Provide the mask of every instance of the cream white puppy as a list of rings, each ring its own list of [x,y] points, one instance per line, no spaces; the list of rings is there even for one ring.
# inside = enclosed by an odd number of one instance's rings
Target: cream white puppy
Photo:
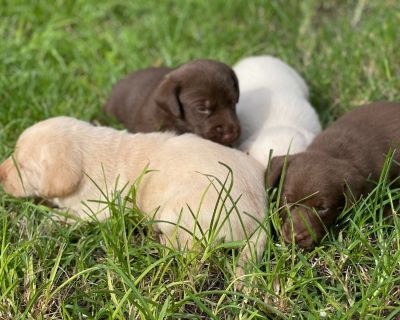
[[[256,56],[241,59],[233,68],[239,80],[240,96],[237,106],[237,113],[243,130],[238,148],[254,157],[266,168],[270,151],[273,150],[273,156],[297,153],[304,150],[321,130],[321,126],[317,114],[308,101],[308,87],[300,75],[292,68],[277,58],[270,56]]]
[[[17,197],[40,197],[83,218],[95,214],[99,220],[107,218],[110,213],[104,201],[106,196],[112,198],[112,191],[122,191],[125,196],[130,186],[142,176],[137,186],[136,206],[151,218],[158,221],[154,226],[160,234],[160,238],[163,243],[180,248],[193,247],[193,234],[200,240],[204,234],[217,240],[226,241],[249,240],[238,261],[242,263],[255,253],[259,259],[262,254],[266,240],[266,235],[259,227],[265,217],[266,197],[263,185],[264,175],[262,166],[249,156],[241,152],[198,137],[192,134],[176,135],[172,133],[144,133],[133,134],[105,127],[96,127],[86,122],[67,117],[57,117],[38,123],[24,131],[18,140],[13,155],[0,165],[0,182],[7,193]],[[229,174],[229,170],[218,162],[223,163],[231,168],[233,176],[229,178],[224,191],[218,180],[223,184]],[[142,175],[145,167],[152,172]],[[239,268],[237,273],[241,274],[243,270]]]

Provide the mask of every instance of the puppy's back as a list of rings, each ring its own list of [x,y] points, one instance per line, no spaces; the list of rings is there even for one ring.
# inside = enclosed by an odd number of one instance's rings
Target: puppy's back
[[[24,130],[20,137],[19,137],[17,145],[22,143],[26,140],[32,143],[36,143],[40,145],[44,142],[53,141],[57,141],[64,140],[65,134],[70,135],[75,135],[75,132],[81,133],[93,127],[90,123],[66,116],[58,116],[44,120],[43,120]]]
[[[245,211],[251,207],[258,208],[260,212],[256,212],[262,214],[265,202],[263,176],[264,169],[255,159],[238,150],[223,146],[205,139],[200,138],[193,134],[185,134],[183,135],[174,137],[166,142],[160,152],[162,162],[169,165],[177,170],[174,174],[182,177],[185,181],[189,189],[194,182],[193,175],[204,174],[211,175],[223,181],[228,173],[228,169],[224,165],[228,166],[233,172],[234,187],[232,191],[232,196],[240,196],[239,191],[244,192],[242,202]],[[254,199],[249,199],[250,194],[256,197]],[[191,192],[198,194],[194,188]],[[201,192],[204,190],[197,190]]]
[[[315,148],[323,147],[323,148],[332,146],[328,141],[336,139],[339,137],[346,137],[346,145],[352,143],[359,146],[365,146],[370,148],[374,144],[381,145],[390,141],[400,143],[400,103],[394,102],[377,102],[361,106],[347,113],[338,119],[333,123],[316,138],[310,147]]]
[[[388,132],[388,136],[396,137],[400,138],[400,102],[395,102],[382,101],[380,102],[376,102],[361,106],[342,116],[332,126],[358,127],[363,126],[366,132],[370,132],[369,128],[373,127],[380,128]]]
[[[177,222],[179,218],[183,226],[189,230],[194,230],[195,222],[189,210],[196,214],[198,222],[205,232],[210,229],[214,216],[219,214],[217,207],[223,207],[219,223],[226,221],[224,217],[228,213],[230,222],[223,223],[224,227],[219,232],[219,238],[227,241],[244,239],[244,232],[252,233],[264,219],[266,203],[266,199],[264,187],[264,169],[258,162],[251,157],[241,152],[198,137],[192,134],[185,134],[169,138],[152,158],[150,164],[151,173],[145,177],[140,187],[142,191],[141,195],[138,199],[138,205],[149,212],[163,204],[157,211],[157,219],[163,221]],[[173,225],[166,224],[164,232],[172,232]],[[151,192],[151,197],[142,197],[146,192]],[[233,171],[231,176],[226,165]]]
[[[267,88],[273,92],[281,91],[284,92],[289,92],[308,99],[308,88],[302,77],[291,67],[279,59],[271,56],[254,56],[245,58],[239,61],[233,68],[239,79],[239,85],[242,92],[259,88]]]
[[[378,180],[386,155],[390,149],[396,149],[394,156],[395,160],[400,161],[400,156],[398,151],[400,150],[400,103],[392,102],[375,102],[355,109],[341,117],[319,135],[315,139],[307,149],[311,151],[321,151],[334,157],[346,160],[353,164],[366,176],[370,175],[371,180]],[[397,172],[396,177],[400,174],[398,166],[393,166]]]
[[[160,67],[158,68],[149,68],[137,71],[129,75],[116,83],[113,88],[110,96],[104,107],[104,111],[109,115],[115,117],[125,125],[127,126],[127,120],[143,106],[144,106],[148,97],[158,85],[164,76],[172,70],[172,68]]]

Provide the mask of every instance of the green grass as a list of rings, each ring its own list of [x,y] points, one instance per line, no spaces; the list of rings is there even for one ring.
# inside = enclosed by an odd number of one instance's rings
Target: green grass
[[[400,197],[400,190],[390,190],[385,181],[381,181],[375,191],[341,219],[318,247],[310,252],[284,245],[278,235],[271,235],[262,262],[255,267],[251,290],[244,295],[235,292],[232,287],[235,251],[216,247],[204,255],[188,254],[167,250],[155,241],[149,227],[134,210],[115,209],[112,218],[105,223],[82,223],[70,226],[53,223],[51,210],[32,201],[15,199],[0,191],[0,319],[292,319],[395,319],[400,317],[400,222],[397,215],[390,224],[382,219],[382,203],[395,203]],[[399,47],[400,3],[396,1],[228,1],[224,0],[202,1],[85,1],[3,1],[0,8],[0,155],[3,159],[12,152],[16,139],[23,130],[37,121],[54,115],[69,115],[88,120],[102,119],[101,107],[113,83],[131,70],[152,65],[176,65],[198,57],[214,58],[232,64],[242,56],[266,53],[276,55],[297,69],[310,85],[311,99],[325,125],[363,102],[378,100],[400,100],[400,52]],[[269,213],[276,224],[277,217],[271,204]]]

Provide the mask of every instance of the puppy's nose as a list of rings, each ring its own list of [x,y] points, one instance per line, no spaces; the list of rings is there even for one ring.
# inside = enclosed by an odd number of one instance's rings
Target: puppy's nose
[[[0,182],[3,182],[8,179],[7,178],[11,168],[13,167],[13,161],[11,157],[8,157],[4,162],[0,164]]]
[[[229,144],[234,142],[239,136],[240,130],[238,126],[232,125],[227,125],[223,126],[216,126],[215,130],[220,138],[221,142],[225,144]]]

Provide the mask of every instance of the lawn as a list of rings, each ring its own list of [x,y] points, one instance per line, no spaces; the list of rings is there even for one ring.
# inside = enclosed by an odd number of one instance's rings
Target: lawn
[[[345,213],[317,248],[307,251],[284,244],[278,234],[272,231],[262,261],[254,267],[246,293],[235,292],[233,271],[237,250],[209,246],[202,255],[168,250],[156,242],[148,225],[136,211],[116,205],[111,219],[104,223],[80,223],[73,225],[61,225],[55,221],[51,210],[39,203],[12,198],[0,190],[0,319],[324,319],[400,319],[400,222],[398,214],[389,222],[382,218],[383,204],[394,205],[400,198],[400,190],[393,190],[383,175],[374,192]],[[68,115],[91,121],[104,121],[101,108],[113,83],[127,73],[138,68],[163,65],[174,66],[195,58],[213,58],[232,64],[243,56],[266,53],[278,56],[298,70],[310,86],[311,100],[325,126],[342,114],[365,102],[377,100],[400,100],[400,1],[276,1],[204,0],[66,1],[55,1],[3,1],[0,7],[0,153],[1,160],[11,154],[17,137],[24,129],[38,121],[55,115]],[[272,202],[268,210],[267,229],[279,222]]]

